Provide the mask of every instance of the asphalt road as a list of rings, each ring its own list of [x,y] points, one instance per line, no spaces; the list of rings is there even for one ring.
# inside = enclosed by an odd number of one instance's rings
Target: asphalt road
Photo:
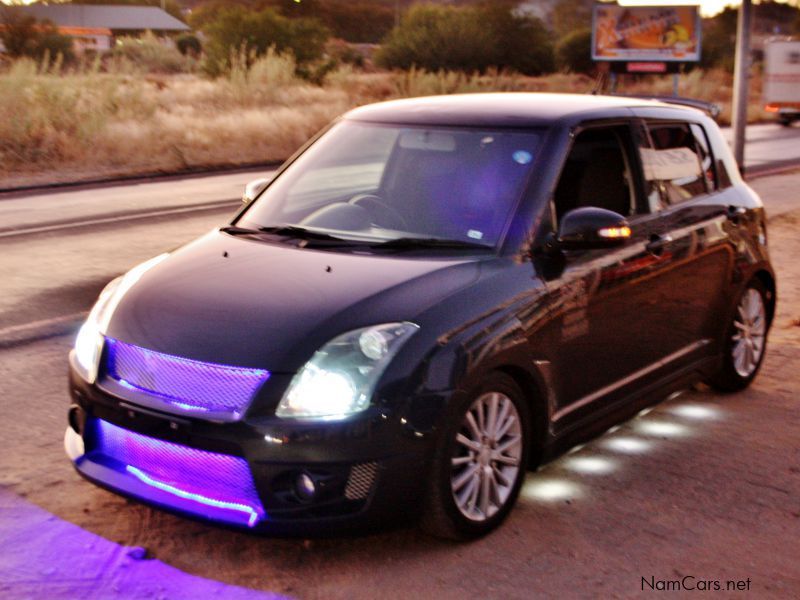
[[[750,125],[746,131],[745,158],[745,167],[747,172],[755,172],[775,164],[793,161],[800,161],[800,126],[784,127],[777,124]],[[724,127],[723,133],[730,143],[733,138],[732,130]]]

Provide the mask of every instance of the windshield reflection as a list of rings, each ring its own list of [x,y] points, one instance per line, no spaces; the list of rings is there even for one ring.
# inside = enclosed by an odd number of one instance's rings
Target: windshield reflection
[[[303,230],[354,242],[375,244],[402,239],[404,245],[412,245],[408,240],[416,240],[431,247],[438,241],[446,240],[463,249],[492,248],[497,245],[525,186],[540,145],[541,132],[493,131],[461,128],[397,126],[343,121],[331,129],[278,177],[236,223],[237,227],[263,231],[294,231],[299,237]]]

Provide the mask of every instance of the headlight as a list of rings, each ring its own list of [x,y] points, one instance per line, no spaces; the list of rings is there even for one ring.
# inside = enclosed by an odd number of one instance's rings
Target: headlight
[[[120,299],[145,272],[167,257],[167,254],[162,254],[136,267],[123,276],[115,279],[105,287],[91,311],[86,321],[79,330],[74,347],[76,362],[80,373],[89,383],[93,383],[96,378],[104,341],[104,336],[111,316]]]
[[[334,420],[341,419],[364,410],[369,406],[374,388],[380,376],[404,343],[419,328],[414,323],[404,322],[384,324],[352,331],[337,337],[319,349],[292,380],[276,411],[277,416],[287,418]]]

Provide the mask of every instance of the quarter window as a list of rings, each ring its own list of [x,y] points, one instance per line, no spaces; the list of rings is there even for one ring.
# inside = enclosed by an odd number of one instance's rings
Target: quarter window
[[[708,191],[713,191],[717,189],[717,182],[716,171],[713,158],[705,132],[701,126],[696,124],[690,124],[690,129],[695,140],[701,164],[703,175],[706,181],[706,187]]]

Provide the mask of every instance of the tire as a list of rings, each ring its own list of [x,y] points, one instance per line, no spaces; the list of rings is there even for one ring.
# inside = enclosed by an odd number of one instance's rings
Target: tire
[[[456,406],[443,430],[435,453],[422,525],[425,531],[437,537],[459,540],[473,539],[487,534],[502,523],[515,503],[525,476],[531,443],[531,426],[530,409],[520,388],[511,377],[500,372],[491,374]],[[495,433],[505,429],[498,438]]]
[[[726,330],[723,346],[722,366],[715,376],[707,382],[718,391],[733,392],[742,390],[749,386],[758,373],[765,354],[769,325],[768,294],[764,286],[758,279],[754,279],[747,286],[737,300],[733,316]]]

